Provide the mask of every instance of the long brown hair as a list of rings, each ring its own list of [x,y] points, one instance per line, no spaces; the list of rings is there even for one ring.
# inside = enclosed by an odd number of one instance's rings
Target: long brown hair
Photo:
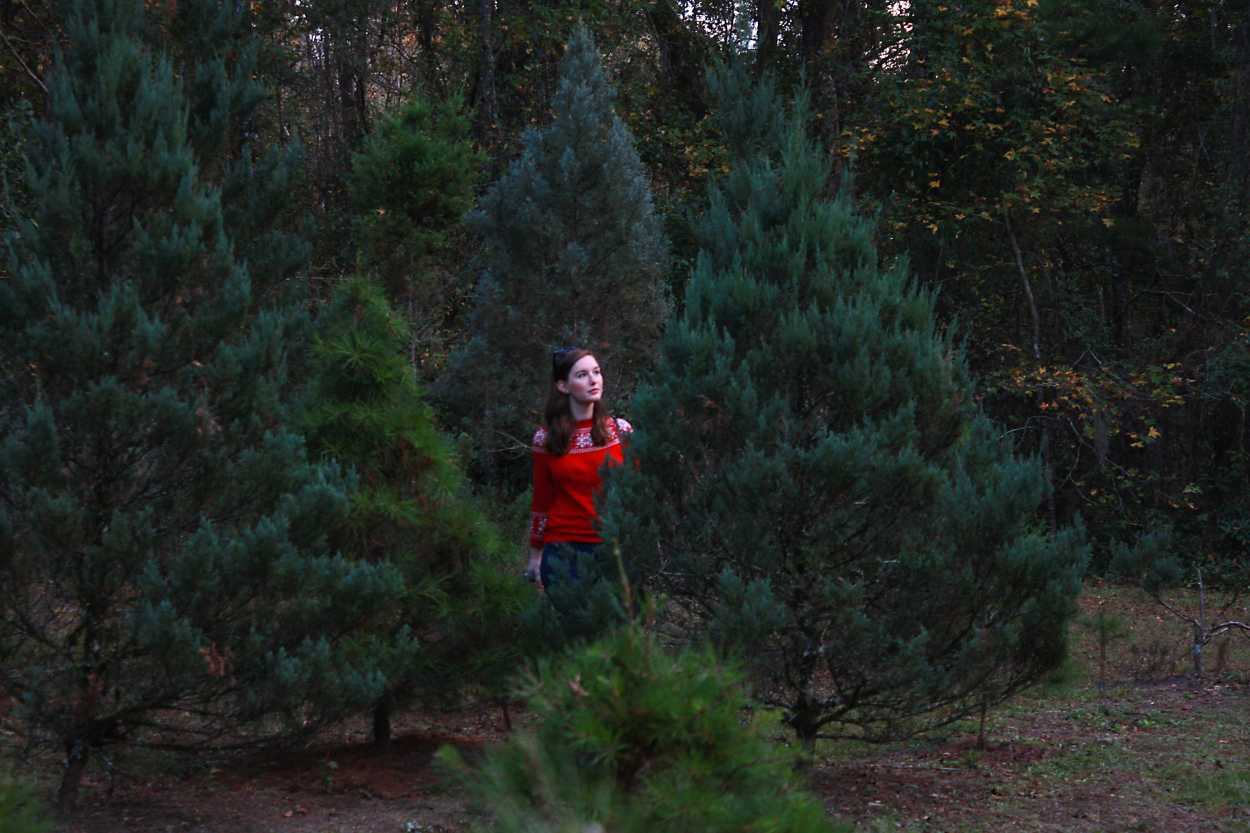
[[[544,413],[544,423],[547,430],[545,449],[556,457],[566,453],[575,427],[568,394],[560,391],[556,382],[566,382],[573,366],[584,357],[593,355],[591,351],[578,347],[567,347],[552,352],[552,377]],[[604,446],[611,439],[609,409],[604,399],[593,404],[591,438],[595,446]]]

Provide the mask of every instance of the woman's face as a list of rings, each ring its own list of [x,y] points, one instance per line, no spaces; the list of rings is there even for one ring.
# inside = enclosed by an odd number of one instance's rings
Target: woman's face
[[[603,378],[597,359],[592,355],[586,355],[577,361],[571,368],[565,381],[557,381],[557,388],[579,404],[588,405],[600,401],[603,394]]]

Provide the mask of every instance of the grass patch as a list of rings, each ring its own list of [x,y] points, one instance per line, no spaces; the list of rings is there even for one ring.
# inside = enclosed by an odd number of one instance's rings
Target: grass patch
[[[1113,706],[1108,704],[1092,705],[1078,705],[1074,704],[1064,712],[1065,718],[1085,729],[1106,734],[1119,734],[1135,730],[1154,730],[1182,725],[1185,721],[1157,710],[1148,712],[1144,712],[1132,707]]]
[[[923,829],[913,824],[907,824],[895,815],[887,814],[862,823],[855,828],[855,833],[919,833]]]
[[[1067,782],[1079,782],[1104,777],[1112,770],[1130,770],[1134,768],[1134,757],[1118,743],[1095,742],[1082,745],[1069,751],[1053,756],[1028,767],[1026,774],[1042,780],[1057,779]]]
[[[32,784],[19,779],[7,770],[2,770],[0,774],[0,829],[6,833],[46,833],[53,828]]]
[[[1172,793],[1179,802],[1192,806],[1218,810],[1238,806],[1250,806],[1250,769],[1239,765],[1200,770],[1178,767],[1169,770],[1169,777],[1164,780],[1172,785]]]

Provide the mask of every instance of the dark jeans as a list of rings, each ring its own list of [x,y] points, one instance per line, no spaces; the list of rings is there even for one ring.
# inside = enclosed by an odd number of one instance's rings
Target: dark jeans
[[[575,583],[580,581],[593,561],[599,545],[592,543],[563,542],[546,544],[543,549],[540,575],[544,588],[551,588],[554,583],[569,580]]]

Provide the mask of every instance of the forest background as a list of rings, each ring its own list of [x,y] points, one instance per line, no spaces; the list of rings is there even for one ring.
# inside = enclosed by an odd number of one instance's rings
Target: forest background
[[[728,151],[713,124],[704,70],[717,58],[746,50],[756,72],[773,72],[784,89],[807,89],[813,129],[832,155],[831,193],[846,187],[876,220],[882,260],[906,257],[920,284],[936,290],[940,313],[965,342],[980,404],[1025,450],[1040,453],[1050,488],[1042,521],[1054,531],[1080,515],[1089,533],[1094,573],[1105,572],[1115,551],[1147,530],[1169,528],[1173,550],[1211,576],[1241,570],[1250,541],[1250,459],[1246,453],[1250,360],[1250,10],[1233,3],[1063,2],[770,2],[394,3],[314,2],[253,4],[244,15],[260,46],[251,75],[269,92],[248,115],[247,142],[260,150],[297,141],[304,153],[286,197],[290,224],[310,245],[309,267],[295,276],[316,310],[327,306],[337,286],[361,271],[378,277],[405,323],[403,351],[421,383],[437,393],[457,383],[448,364],[474,333],[471,318],[481,262],[480,237],[460,218],[519,154],[525,129],[549,122],[565,45],[578,22],[592,29],[616,95],[615,110],[632,132],[669,245],[662,280],[678,310],[697,249],[692,219],[705,205],[708,180],[726,170]],[[44,114],[48,71],[66,34],[59,5],[29,0],[0,9],[0,89],[7,133],[1,163],[10,182],[18,182],[26,124]],[[522,521],[526,439],[498,434],[488,449],[451,408],[439,415],[490,514],[513,536]],[[415,200],[400,169],[369,161],[404,120],[460,132],[473,145],[461,181]],[[193,53],[196,37],[175,2],[147,4],[150,37],[174,55]],[[25,197],[19,190],[6,205],[6,227]],[[532,377],[535,422],[543,378]]]
[[[959,323],[986,410],[1016,433],[1023,449],[1043,449],[1053,487],[1052,524],[1081,513],[1095,543],[1095,568],[1105,564],[1110,544],[1163,521],[1177,528],[1193,556],[1221,560],[1244,552],[1250,541],[1246,408],[1250,371],[1246,278],[1250,189],[1250,24],[1241,5],[1225,3],[1019,2],[930,3],[786,2],[385,3],[346,1],[254,4],[249,17],[264,46],[255,73],[270,93],[250,124],[260,145],[297,138],[305,149],[303,176],[291,196],[311,219],[312,264],[304,279],[319,297],[360,262],[360,202],[352,203],[352,157],[376,128],[412,98],[471,109],[473,141],[482,154],[475,182],[484,189],[517,153],[523,129],[547,122],[561,54],[577,20],[593,29],[617,95],[616,110],[633,132],[673,251],[666,276],[678,303],[694,253],[689,221],[726,156],[709,121],[704,71],[738,42],[751,49],[757,66],[811,91],[815,128],[837,157],[837,181],[848,175],[861,206],[878,214],[882,259],[908,255],[914,275],[937,290],[944,319]],[[442,306],[419,316],[410,352],[424,382],[436,382],[451,350],[465,339],[476,239],[457,223],[417,268]],[[11,180],[16,172],[15,123],[42,109],[44,77],[64,28],[54,3],[5,3],[0,73],[9,130],[4,162]],[[148,4],[176,40],[176,3]]]

